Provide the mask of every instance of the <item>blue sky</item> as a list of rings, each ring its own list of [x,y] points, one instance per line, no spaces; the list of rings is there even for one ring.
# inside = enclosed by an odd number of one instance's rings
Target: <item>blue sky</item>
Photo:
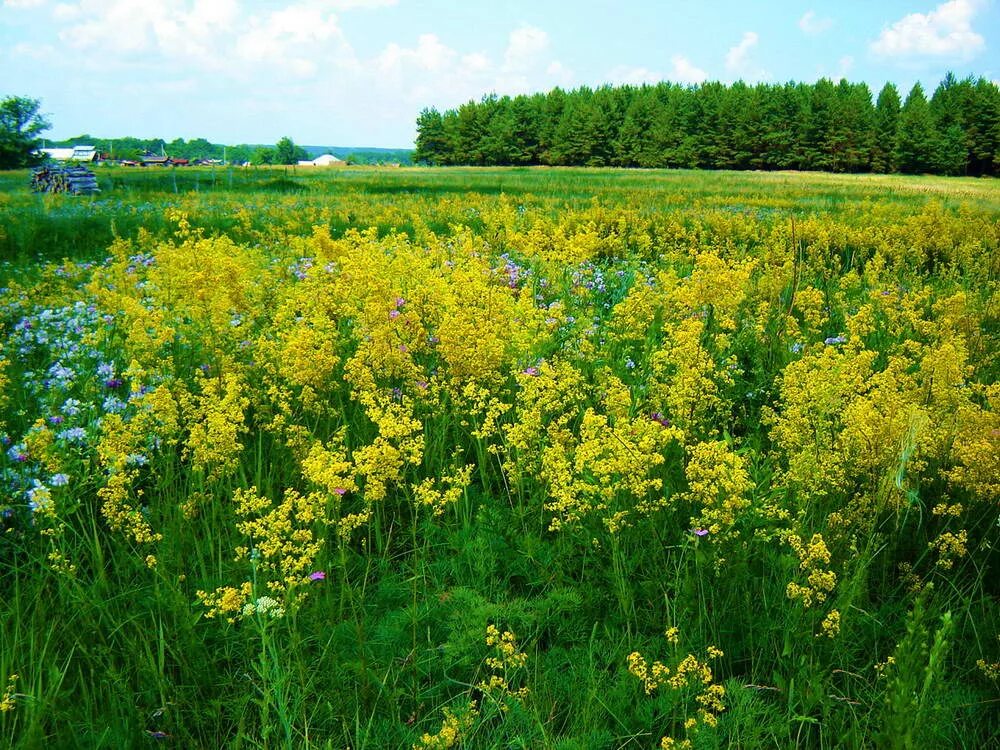
[[[105,137],[203,137],[221,143],[272,143],[285,134],[306,145],[411,146],[416,115],[425,105],[444,109],[489,92],[513,94],[584,85],[665,80],[694,83],[705,80],[814,81],[823,76],[865,81],[876,91],[889,79],[906,91],[918,79],[930,92],[947,70],[1000,80],[1000,11],[997,0],[882,0],[878,2],[657,2],[653,0],[496,1],[454,0],[0,0],[0,96],[22,95],[40,99],[54,126],[48,135],[59,139],[86,132]]]

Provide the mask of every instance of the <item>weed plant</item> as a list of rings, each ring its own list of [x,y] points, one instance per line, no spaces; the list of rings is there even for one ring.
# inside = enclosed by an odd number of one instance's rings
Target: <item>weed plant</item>
[[[25,173],[0,174],[0,439],[0,744],[11,747],[446,748],[987,748],[1000,736],[1000,521],[1000,392],[997,354],[1000,192],[992,180],[550,169],[99,170],[99,198],[30,195]]]

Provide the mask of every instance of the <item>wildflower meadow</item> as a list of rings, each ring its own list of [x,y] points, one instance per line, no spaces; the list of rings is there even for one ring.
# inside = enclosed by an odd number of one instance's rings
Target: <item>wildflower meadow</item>
[[[664,748],[987,748],[1000,746],[1000,187],[991,179],[583,169],[103,169],[98,197],[30,194],[26,171],[0,175],[0,745],[13,748]]]

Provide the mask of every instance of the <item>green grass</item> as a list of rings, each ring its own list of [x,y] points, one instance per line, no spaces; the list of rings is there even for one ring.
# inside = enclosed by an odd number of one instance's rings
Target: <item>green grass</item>
[[[692,736],[694,748],[988,748],[1000,737],[997,684],[975,662],[1000,662],[1000,544],[994,467],[977,463],[987,480],[954,479],[976,437],[996,446],[1000,189],[994,180],[778,173],[557,169],[97,169],[101,195],[81,198],[30,194],[27,172],[0,173],[0,375],[4,452],[0,460],[0,681],[16,672],[12,711],[0,712],[0,744],[14,748],[404,748],[439,730],[445,713],[477,700],[479,716],[461,746],[473,748],[652,748],[696,714],[698,686],[646,693],[626,665],[633,651],[670,666],[713,645],[726,653],[712,664],[713,680],[725,685],[727,709]],[[666,410],[656,388],[677,383],[683,325],[695,318],[718,401],[703,419],[670,413],[686,429],[685,445],[670,443],[656,472],[665,507],[612,534],[597,516],[573,530],[551,531],[550,487],[539,473],[513,474],[499,458],[519,459],[503,437],[473,435],[479,415],[453,393],[420,415],[424,454],[373,508],[372,519],[345,541],[332,523],[313,526],[325,543],[313,567],[327,572],[281,618],[210,619],[195,593],[265,574],[232,551],[240,543],[232,491],[252,486],[274,502],[289,488],[305,490],[301,457],[267,421],[282,409],[266,378],[285,387],[290,415],[312,440],[328,441],[343,427],[350,451],[370,443],[379,431],[348,381],[346,362],[378,335],[395,296],[434,311],[419,262],[426,247],[471,268],[481,254],[498,275],[494,294],[509,293],[504,264],[517,263],[521,298],[562,319],[505,361],[492,393],[511,402],[505,425],[528,415],[523,370],[532,363],[565,361],[580,373],[579,405],[564,428],[579,439],[587,408],[606,414],[610,375],[630,394],[630,420]],[[180,442],[145,448],[150,463],[137,471],[135,506],[163,540],[141,544],[110,528],[97,493],[110,474],[95,449],[107,421],[105,376],[81,374],[68,386],[39,387],[58,359],[57,337],[23,350],[25,325],[54,326],[45,310],[63,310],[80,327],[65,334],[138,385],[170,384],[207,403],[199,373],[241,372],[247,379],[246,429],[235,469],[219,479],[196,467],[184,448],[199,417],[182,400]],[[810,375],[810,433],[802,455],[825,451],[827,428],[845,452],[844,483],[813,495],[793,480],[793,451],[780,445],[766,414],[791,408],[781,380],[799,361],[838,348],[824,339],[848,336],[837,361],[846,368],[853,346],[874,352],[871,370],[830,416],[819,405],[831,368]],[[747,471],[746,500],[729,541],[694,536],[690,447],[718,439],[740,458]],[[311,413],[293,374],[268,371],[266,346],[311,325],[315,305],[334,324],[321,349],[340,358],[319,392],[330,410]],[[372,227],[381,241],[330,278],[355,275],[371,307],[348,312],[335,287],[304,287],[289,270],[322,253],[316,226],[338,239]],[[824,607],[804,608],[789,598],[786,586],[806,573],[782,532],[827,538],[838,582]],[[684,308],[690,275],[710,255],[733,266],[754,261],[732,331],[723,334],[727,288]],[[10,451],[40,432],[54,436],[53,460],[71,477],[53,520],[41,520],[28,506],[29,479],[52,480],[43,446],[21,461]],[[484,636],[489,623],[514,633],[527,661],[506,674],[528,697],[500,699],[477,686],[491,675]],[[471,484],[439,518],[415,502],[413,485],[448,473],[457,447],[475,468]],[[238,320],[211,328],[200,315],[228,292],[240,268],[250,274]],[[620,334],[620,303],[648,282],[661,294],[655,316]],[[92,404],[84,445],[57,436],[73,420],[45,425],[70,396]],[[160,311],[173,336],[152,354],[133,342],[141,310]],[[945,568],[930,546],[944,530],[968,532],[967,552]],[[933,416],[916,449],[901,440],[896,418],[910,408]],[[196,234],[234,240],[222,250],[187,243],[173,211],[184,212]],[[429,352],[418,377],[447,379],[450,362]],[[556,253],[598,237],[588,260],[573,264]],[[834,606],[843,617],[839,637],[824,638],[819,621]],[[382,394],[413,386],[371,364]],[[420,319],[430,333],[462,308],[456,305]],[[140,266],[147,255],[154,270],[174,259],[176,276],[154,279]],[[958,341],[967,370],[953,375],[945,347]],[[819,327],[807,329],[806,287],[815,292]],[[206,293],[180,300],[163,291],[172,282]],[[845,531],[830,517],[867,504]],[[499,304],[492,297],[465,301],[488,317]],[[77,566],[73,575],[53,569],[53,549]],[[955,519],[932,514],[941,502],[964,505]],[[189,269],[170,252],[204,252]],[[143,360],[143,376],[123,374],[134,357]],[[672,623],[682,631],[676,648],[663,635]],[[871,449],[850,448],[854,426]],[[858,467],[875,454],[889,458],[872,469]],[[861,328],[866,304],[874,310],[870,330]],[[606,439],[621,442],[622,415]],[[579,481],[593,481],[594,463],[582,467]],[[221,266],[230,276],[197,278]]]

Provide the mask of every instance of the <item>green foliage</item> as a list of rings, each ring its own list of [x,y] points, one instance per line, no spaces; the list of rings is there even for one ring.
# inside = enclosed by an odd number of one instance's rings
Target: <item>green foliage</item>
[[[304,160],[308,159],[308,153],[302,148],[295,145],[291,138],[284,136],[277,143],[274,150],[274,161],[270,163],[285,165],[291,165],[295,164],[300,160]]]
[[[822,79],[811,85],[799,83],[748,85],[740,81],[728,86],[715,82],[692,86],[669,84],[591,88],[509,97],[486,96],[443,113],[425,108],[417,118],[417,162],[434,165],[530,165],[656,167],[699,167],[709,169],[791,169],[839,172],[931,172],[941,174],[994,174],[1000,112],[1000,90],[991,80],[969,78],[959,81],[949,73],[928,105],[922,90],[911,92],[902,108],[896,86],[886,83],[874,104],[867,84]]]
[[[996,503],[947,481],[960,465],[930,458],[880,432],[909,409],[940,401],[985,415],[981,428],[945,433],[955,410],[937,412],[920,445],[994,440],[988,394],[1000,371],[995,338],[1000,199],[993,181],[959,178],[561,169],[141,170],[110,167],[98,173],[105,192],[93,200],[31,195],[25,171],[0,176],[0,276],[7,291],[0,315],[3,436],[0,563],[0,695],[15,672],[11,711],[0,712],[0,744],[12,748],[57,747],[410,748],[476,703],[477,719],[459,748],[652,748],[669,732],[677,737],[698,703],[683,691],[646,692],[625,666],[634,650],[673,668],[685,654],[721,647],[713,678],[725,686],[726,710],[693,736],[693,748],[989,747],[1000,728],[992,683],[975,664],[999,661]],[[374,507],[372,520],[345,540],[331,527],[315,567],[327,572],[283,618],[208,619],[194,592],[259,570],[253,558],[234,561],[233,490],[253,485],[269,498],[302,484],[298,446],[274,428],[271,390],[255,382],[236,474],[216,481],[193,472],[182,445],[150,446],[136,494],[137,513],[161,533],[155,569],[103,517],[97,490],[108,478],[86,444],[64,451],[69,484],[58,539],[28,521],[31,480],[50,481],[51,469],[16,458],[21,437],[65,408],[41,382],[57,377],[50,351],[75,329],[64,325],[31,353],[14,348],[56,309],[87,310],[108,287],[96,281],[112,246],[123,276],[113,288],[139,302],[128,315],[143,316],[160,298],[190,302],[170,320],[169,356],[147,365],[190,393],[238,368],[259,373],[287,331],[330,336],[295,362],[288,378],[336,348],[352,356],[365,342],[358,325],[389,325],[400,275],[388,277],[372,298],[326,295],[307,285],[343,274],[342,250],[367,228],[361,256],[376,263],[407,247],[423,268],[447,269],[465,248],[484,256],[493,295],[461,302],[476,312],[473,339],[487,336],[488,310],[508,294],[561,316],[539,359],[570,359],[582,380],[564,430],[575,433],[586,409],[600,408],[613,376],[625,384],[622,422],[603,425],[601,436],[618,446],[628,419],[646,420],[652,358],[672,325],[704,325],[694,342],[728,379],[713,386],[722,405],[705,426],[746,474],[748,503],[729,536],[693,532],[692,453],[666,449],[660,475],[668,507],[611,535],[601,521],[574,532],[549,530],[548,491],[538,476],[513,477],[500,461],[505,438],[476,438],[477,418],[450,396],[423,426],[427,449],[412,478],[447,474],[453,443],[476,468],[469,488],[440,516],[416,509],[401,481]],[[811,355],[821,364],[854,362],[863,347],[881,358],[862,386],[824,390],[839,373],[818,365],[800,395],[805,455],[819,454],[818,473],[834,464],[849,481],[808,496],[788,481],[787,455],[764,415],[781,404],[784,374]],[[93,372],[99,361],[129,368],[127,339],[147,333],[115,305],[95,312],[96,330],[79,341],[100,349],[72,385],[91,396],[78,418],[94,424],[110,394],[131,401],[136,372],[118,389]],[[826,535],[839,579],[828,603],[841,613],[839,636],[824,634],[821,612],[790,600],[786,587],[816,572],[777,533],[791,527]],[[344,427],[357,448],[375,430],[334,367],[323,382],[325,407],[302,418],[303,427],[326,440]],[[479,686],[494,673],[484,635],[489,624],[514,634],[527,662],[505,673],[522,697],[491,694]],[[393,335],[433,334],[429,287],[418,283],[405,296]],[[928,544],[954,523],[968,530],[967,551],[946,570]],[[886,360],[914,353],[914,368],[931,373],[916,393],[887,380]],[[243,292],[259,301],[254,315],[232,313],[244,298],[228,295],[235,258],[258,258]],[[863,405],[880,397],[852,452],[825,449]],[[631,294],[662,293],[663,309],[636,308],[635,330],[620,327],[621,305]],[[748,261],[747,300],[726,312],[732,285],[718,279]],[[712,142],[706,130],[693,142],[663,131],[659,143],[681,156]],[[957,382],[950,376],[957,350],[931,361],[945,336],[967,342]],[[726,159],[762,158],[737,137],[712,143]],[[144,280],[168,255],[185,274],[161,274],[159,292]],[[491,392],[512,398],[532,358]],[[870,473],[859,469],[880,442],[892,461]],[[618,134],[613,159],[642,153],[642,143]],[[722,122],[733,118],[714,90],[701,104]],[[223,317],[192,335],[195,319],[215,304]],[[427,350],[437,389],[448,375],[439,353]],[[969,505],[960,520],[931,510],[944,501]],[[63,551],[76,570],[53,570],[52,552]],[[585,262],[549,256],[582,248],[593,255]],[[868,505],[899,489],[902,505]],[[289,289],[302,291],[293,306],[277,304]],[[595,461],[580,464],[584,481],[601,468]],[[696,304],[684,299],[696,282],[705,288]],[[990,475],[990,452],[970,469]],[[676,647],[663,637],[672,624],[681,628]],[[609,91],[596,107],[619,108]],[[837,140],[845,164],[854,145]],[[291,327],[273,337],[278,319]],[[735,330],[720,334],[727,314]]]
[[[39,135],[52,126],[40,112],[40,101],[25,97],[13,96],[0,100],[0,169],[15,169],[32,165],[37,161],[32,152],[39,147]]]

